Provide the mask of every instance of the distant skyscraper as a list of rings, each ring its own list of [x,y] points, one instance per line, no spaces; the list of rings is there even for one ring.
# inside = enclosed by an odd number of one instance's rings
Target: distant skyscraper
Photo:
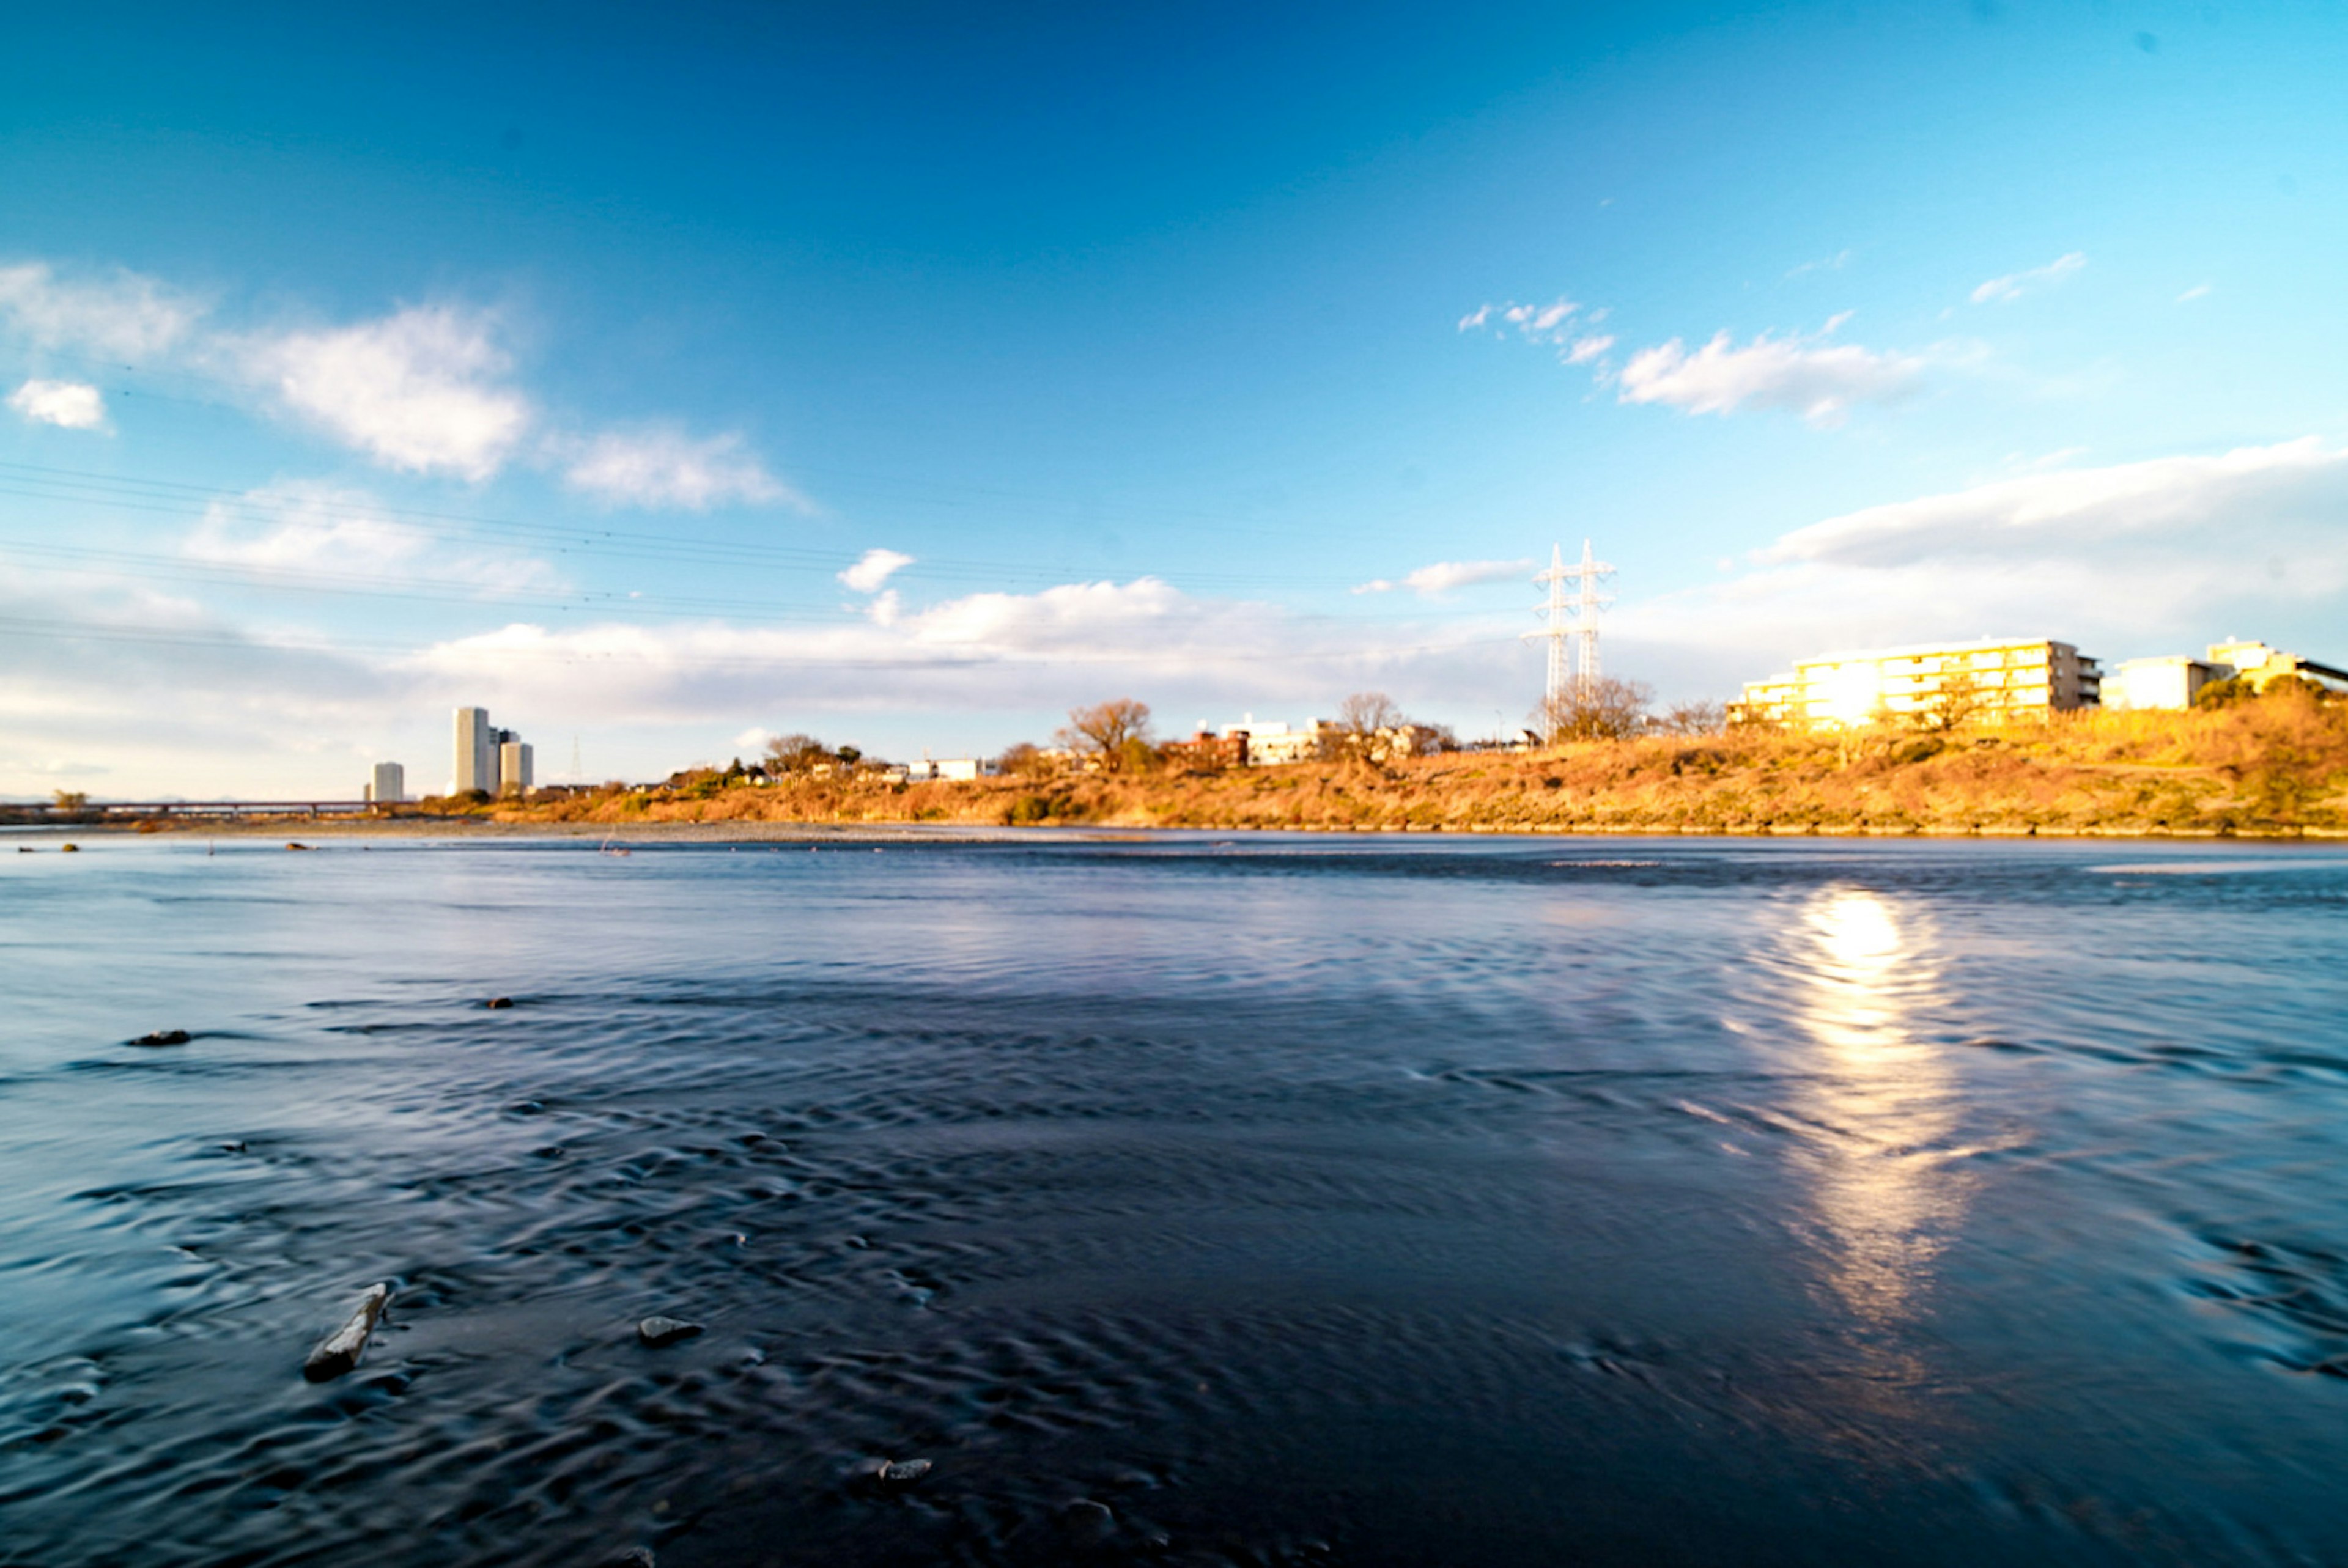
[[[474,791],[495,792],[499,782],[498,739],[489,722],[489,711],[479,707],[458,707],[455,712],[453,793],[460,794]]]
[[[368,797],[373,802],[379,804],[398,804],[406,799],[403,764],[395,762],[375,764]]]
[[[499,794],[525,794],[534,787],[534,757],[532,745],[510,738],[502,742],[499,747]]]

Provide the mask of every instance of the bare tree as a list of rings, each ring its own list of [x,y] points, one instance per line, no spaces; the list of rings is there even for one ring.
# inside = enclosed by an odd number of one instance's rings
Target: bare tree
[[[814,736],[803,733],[794,733],[771,738],[764,750],[772,772],[793,772],[805,771],[819,763],[834,761],[833,753]]]
[[[1645,726],[1653,692],[1644,683],[1601,676],[1585,691],[1578,683],[1536,707],[1532,714],[1534,727],[1551,744],[1567,740],[1615,739],[1638,734]]]
[[[1359,739],[1375,735],[1379,730],[1395,728],[1408,722],[1398,706],[1385,692],[1363,692],[1349,695],[1337,708],[1336,726],[1347,735]]]
[[[1669,733],[1680,735],[1697,735],[1715,733],[1726,727],[1726,710],[1725,704],[1711,699],[1673,704],[1656,722],[1657,727]]]
[[[1030,775],[1050,771],[1050,765],[1043,752],[1032,743],[1018,742],[1005,748],[994,761],[995,773],[1004,775]]]
[[[1969,670],[1946,675],[1915,714],[1920,728],[1945,733],[1962,728],[1982,715],[1991,703],[1992,690]]]
[[[1070,751],[1099,756],[1103,768],[1117,772],[1135,758],[1136,749],[1147,749],[1150,737],[1150,712],[1146,704],[1133,699],[1118,699],[1069,710],[1069,723],[1054,736],[1056,743]]]

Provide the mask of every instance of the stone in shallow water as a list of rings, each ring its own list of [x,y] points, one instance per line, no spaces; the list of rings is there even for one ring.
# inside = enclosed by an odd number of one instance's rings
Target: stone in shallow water
[[[304,1362],[304,1377],[312,1381],[326,1381],[354,1370],[393,1293],[388,1283],[371,1286],[345,1324],[316,1345]]]
[[[882,1462],[875,1473],[877,1481],[885,1486],[898,1487],[911,1486],[925,1478],[933,1467],[931,1460],[921,1459],[901,1461],[891,1460]]]
[[[170,1029],[152,1032],[136,1039],[130,1042],[135,1045],[154,1047],[178,1045],[188,1043],[191,1037],[186,1030]]]
[[[637,1327],[638,1337],[644,1345],[656,1348],[662,1347],[700,1335],[705,1331],[702,1325],[663,1316],[654,1316],[642,1320]]]
[[[1117,1532],[1116,1514],[1108,1506],[1092,1499],[1077,1499],[1062,1507],[1059,1517],[1062,1528],[1073,1541],[1081,1545],[1097,1546],[1106,1544]]]

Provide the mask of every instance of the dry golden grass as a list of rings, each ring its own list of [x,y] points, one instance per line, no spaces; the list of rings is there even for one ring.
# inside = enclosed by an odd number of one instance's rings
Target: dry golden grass
[[[1484,831],[2289,833],[2348,831],[2348,702],[2284,692],[2209,712],[2063,714],[2048,725],[1932,736],[1893,731],[1818,737],[1755,732],[1575,743],[1532,754],[1451,753],[1381,767],[1354,760],[1210,772],[1182,770],[897,785],[860,780],[806,780],[689,794],[610,793],[499,811],[501,819],[606,823],[751,820],[827,823],[1077,824],[1103,826]]]

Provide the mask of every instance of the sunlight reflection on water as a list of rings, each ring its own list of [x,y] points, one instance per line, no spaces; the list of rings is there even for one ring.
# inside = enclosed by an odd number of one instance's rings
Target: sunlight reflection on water
[[[1862,1320],[1878,1327],[1896,1327],[1914,1315],[1944,1237],[1962,1215],[1965,1190],[1944,1143],[1959,1124],[1955,1075],[1941,1049],[1914,1026],[1915,1015],[1935,999],[1938,976],[1932,961],[1931,927],[1922,915],[1872,892],[1845,887],[1823,892],[1806,909],[1801,934],[1807,947],[1807,988],[1797,1019],[1816,1047],[1815,1066],[1797,1108],[1819,1132],[1814,1175],[1818,1220],[1830,1239],[1829,1288]]]

